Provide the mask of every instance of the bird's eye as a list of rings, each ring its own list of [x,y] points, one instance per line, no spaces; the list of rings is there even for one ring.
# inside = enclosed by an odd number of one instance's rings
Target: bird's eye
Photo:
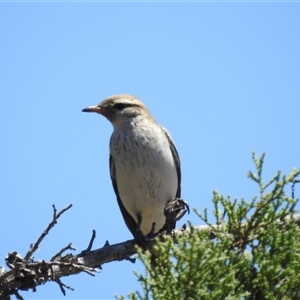
[[[127,106],[123,103],[118,103],[114,105],[114,108],[117,110],[121,110],[125,108]]]

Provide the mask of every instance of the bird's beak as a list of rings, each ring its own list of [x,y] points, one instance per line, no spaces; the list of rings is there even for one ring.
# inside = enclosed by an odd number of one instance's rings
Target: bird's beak
[[[104,110],[104,109],[96,105],[94,106],[90,106],[83,109],[82,112],[92,112],[99,113],[101,114]]]

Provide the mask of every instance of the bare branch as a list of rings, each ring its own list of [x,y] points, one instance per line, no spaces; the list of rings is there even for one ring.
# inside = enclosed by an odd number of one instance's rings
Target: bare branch
[[[49,232],[55,225],[56,224],[59,217],[66,211],[72,207],[72,204],[70,204],[70,205],[62,210],[57,214],[57,209],[56,211],[55,205],[53,205],[53,209],[54,211],[53,215],[53,219],[51,222],[38,239],[37,242],[32,245],[31,245],[29,250],[25,256],[24,260],[27,261],[30,259],[33,254],[38,248],[40,244],[45,237]]]
[[[92,232],[92,236],[90,240],[89,244],[86,250],[83,250],[81,253],[82,255],[87,254],[91,251],[93,244],[94,241],[96,237],[96,232],[94,229]],[[107,240],[104,246],[109,242]]]
[[[15,297],[16,295],[17,300],[24,300],[24,299],[16,290],[14,293]]]
[[[70,205],[57,214],[55,206],[53,206],[54,212],[52,221],[47,228],[28,252],[23,260],[20,254],[14,251],[8,254],[6,258],[6,263],[10,271],[1,268],[0,273],[0,299],[6,299],[10,295],[15,295],[18,299],[23,300],[22,296],[17,293],[21,290],[36,290],[36,287],[49,281],[53,281],[58,284],[63,294],[65,294],[67,289],[73,290],[61,282],[61,278],[65,276],[74,275],[83,272],[93,276],[97,273],[103,264],[115,261],[128,260],[134,263],[134,258],[130,257],[136,253],[136,240],[130,240],[110,246],[107,240],[103,247],[92,251],[91,248],[96,235],[94,231],[87,249],[76,255],[69,253],[63,254],[68,250],[74,250],[71,243],[54,255],[49,262],[43,261],[32,261],[31,256],[43,239],[55,225],[59,217],[72,206]],[[183,235],[188,235],[198,231],[209,231],[211,240],[215,238],[222,230],[225,223],[214,225],[206,225],[196,226],[191,229],[184,227],[180,229],[173,230],[172,235],[176,239]],[[287,218],[292,218],[297,225],[300,226],[300,214],[292,216],[287,216],[284,220],[277,220],[279,228],[283,227]],[[154,239],[147,239],[150,246],[154,244]]]
[[[71,287],[66,285],[63,283],[62,283],[60,279],[55,280],[53,281],[56,282],[59,286],[61,290],[61,291],[65,297],[66,295],[66,293],[65,288],[69,289],[73,291],[74,291],[74,288]]]

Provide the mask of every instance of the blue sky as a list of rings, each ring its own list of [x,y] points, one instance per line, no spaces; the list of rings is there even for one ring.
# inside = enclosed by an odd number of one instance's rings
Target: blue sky
[[[266,153],[264,175],[267,180],[279,169],[287,173],[294,167],[299,167],[300,67],[300,3],[18,3],[0,3],[0,162],[1,234],[0,265],[5,265],[4,258],[9,251],[16,250],[24,256],[31,245],[52,219],[52,203],[60,210],[72,202],[73,208],[63,216],[35,254],[36,259],[48,259],[70,241],[80,251],[86,248],[93,228],[98,232],[94,248],[102,247],[107,239],[112,244],[131,239],[116,202],[108,171],[108,143],[112,130],[111,124],[101,116],[80,112],[84,107],[94,104],[113,94],[128,93],[137,96],[145,103],[159,123],[168,128],[176,144],[182,163],[182,196],[190,205],[201,211],[206,207],[212,217],[212,191],[216,190],[233,198],[245,198],[249,200],[258,193],[258,189],[246,176],[247,170],[254,170],[250,152]],[[94,277],[85,274],[64,278],[65,283],[75,288],[74,292],[68,290],[65,299],[94,298],[109,299],[141,288],[132,271],[145,272],[141,263],[132,264],[126,261],[104,265],[102,272]],[[23,292],[26,299],[64,298],[57,285],[50,283],[38,288],[37,293]],[[196,225],[202,222],[192,213],[178,224],[190,220]]]

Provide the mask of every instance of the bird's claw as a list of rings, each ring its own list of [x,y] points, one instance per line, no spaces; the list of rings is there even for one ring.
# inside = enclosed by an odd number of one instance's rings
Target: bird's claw
[[[156,236],[155,231],[156,224],[154,221],[152,224],[151,230],[146,236],[146,238],[154,238]]]
[[[184,216],[186,212],[190,213],[190,210],[188,205],[183,199],[179,198],[175,198],[175,199],[168,202],[164,210],[164,214],[166,217],[166,218],[171,220],[175,222],[179,220]]]
[[[152,240],[158,234],[155,234],[155,229],[156,223],[154,222],[152,223],[152,227],[150,232],[145,236],[142,232],[141,229],[142,217],[139,213],[138,218],[138,220],[136,229],[135,234],[135,239],[139,245],[140,246],[145,250],[149,250],[151,247],[149,242],[148,241]]]
[[[171,235],[172,237],[172,232],[175,227],[175,223],[179,220],[184,216],[186,212],[190,212],[188,204],[182,199],[180,198],[176,198],[173,200],[169,201],[166,205],[164,210],[164,214],[166,218],[166,221],[163,227],[160,231],[160,234],[164,234],[166,233]]]

